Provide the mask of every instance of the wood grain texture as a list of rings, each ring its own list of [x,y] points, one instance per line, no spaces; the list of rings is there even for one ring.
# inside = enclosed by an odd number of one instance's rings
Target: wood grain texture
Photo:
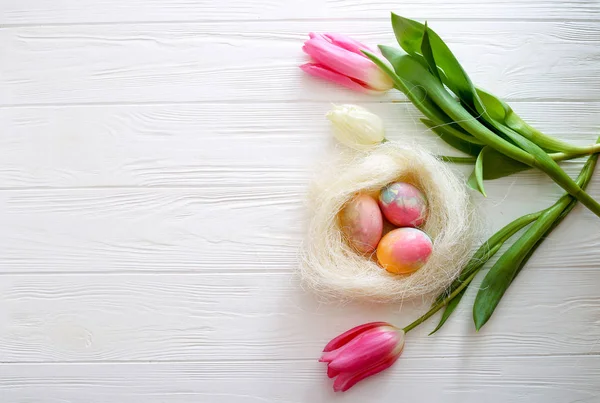
[[[100,2],[89,0],[62,0],[58,6],[54,2],[37,0],[4,0],[0,15],[0,24],[45,24],[133,22],[179,21],[250,20],[281,19],[308,19],[313,20],[326,18],[345,19],[385,18],[391,10],[411,18],[478,19],[546,19],[583,20],[600,19],[600,6],[596,0],[532,0],[528,1],[510,0],[497,1],[461,0],[450,2],[439,0],[410,0],[399,3],[392,0],[369,2],[358,0],[294,0],[288,1],[260,0],[256,1],[236,0],[223,3],[208,1],[180,0],[163,1],[157,0],[104,0]]]
[[[420,301],[407,301],[401,306],[354,304],[347,306],[323,305],[301,290],[293,273],[255,273],[251,272],[226,273],[224,266],[221,272],[213,274],[151,275],[118,274],[102,275],[3,276],[0,285],[0,301],[3,307],[0,319],[0,362],[9,363],[21,362],[186,361],[317,359],[323,346],[336,334],[357,324],[375,320],[386,320],[401,324],[417,318],[426,308]],[[434,325],[433,321],[408,336],[407,348],[403,356],[409,359],[442,357],[458,360],[487,360],[493,357],[600,354],[600,297],[597,292],[600,272],[591,268],[568,268],[559,261],[550,266],[536,258],[515,282],[490,323],[479,334],[474,331],[470,311],[476,289],[472,289],[446,327],[436,337],[426,337]]]
[[[0,108],[0,127],[10,128],[0,138],[0,188],[124,186],[167,187],[203,187],[221,185],[240,186],[286,184],[297,191],[310,177],[316,163],[322,159],[324,153],[334,148],[329,121],[323,116],[332,106],[328,103],[279,103],[249,104],[234,105],[215,104],[151,105],[112,105],[57,107]],[[594,142],[600,127],[600,102],[514,102],[512,106],[529,122],[547,133],[582,145]],[[422,116],[411,104],[371,103],[367,108],[385,118],[388,138],[403,142],[416,142],[437,153],[456,153],[441,142],[418,121]]]
[[[304,236],[304,224],[307,219],[303,199],[307,183],[290,186],[291,180],[282,178],[278,184],[242,186],[246,177],[240,176],[237,185],[216,184],[198,188],[142,189],[75,189],[53,190],[44,189],[0,191],[0,245],[0,272],[8,273],[141,272],[186,272],[243,270],[295,271],[298,264],[298,250]],[[555,185],[538,174],[533,174],[492,182],[487,188],[488,199],[478,197],[488,233],[521,215],[547,207],[563,193]],[[596,218],[583,207],[572,213],[565,225],[574,225],[571,230],[556,230],[557,241],[547,240],[555,246],[534,260],[556,267],[564,267],[573,262],[586,263],[585,268],[597,261],[596,249],[599,241]],[[600,185],[596,179],[590,188],[590,195],[600,197]],[[574,239],[568,234],[576,230],[579,238]],[[269,182],[274,179],[266,172]]]
[[[366,321],[385,320],[404,325],[428,308],[427,300],[406,301],[401,305],[325,305],[303,289],[297,276],[298,251],[307,217],[302,198],[318,164],[335,148],[324,114],[333,102],[358,102],[384,117],[390,139],[421,144],[438,153],[449,151],[418,123],[419,114],[398,93],[376,98],[357,95],[303,75],[297,66],[307,60],[300,45],[310,31],[340,31],[372,44],[394,42],[387,15],[390,10],[428,22],[447,40],[477,84],[507,99],[530,122],[548,133],[582,145],[594,141],[600,126],[600,3],[596,0],[409,1],[315,0],[171,0],[0,0],[0,366],[0,403],[328,403],[332,402],[521,403],[600,403],[600,236],[597,218],[580,205],[546,241],[508,291],[496,314],[481,332],[474,333],[470,310],[476,289],[470,290],[453,317],[435,337],[427,337],[433,322],[409,334],[403,357],[391,370],[362,384],[344,396],[335,395],[317,358],[324,344],[341,331]],[[520,215],[548,206],[563,192],[540,174],[531,172],[487,183],[488,199],[474,195],[484,219],[481,238]],[[589,188],[593,197],[600,198],[600,180],[597,174]],[[582,162],[565,163],[566,171],[575,176]]]
[[[72,365],[0,365],[0,375],[3,380],[0,396],[5,401],[13,403],[39,403],[72,402],[101,403],[112,401],[139,403],[205,403],[256,403],[260,402],[293,403],[327,403],[341,401],[353,403],[394,401],[398,400],[453,403],[477,403],[483,400],[488,402],[519,403],[534,401],[560,403],[582,402],[593,403],[598,401],[598,379],[600,375],[600,356],[568,356],[564,357],[515,357],[471,360],[429,359],[402,359],[392,369],[369,380],[342,396],[331,392],[330,381],[324,381],[324,365],[315,361],[221,361],[194,363],[105,364],[101,365],[78,364]]]
[[[62,26],[8,28],[0,31],[0,78],[0,105],[103,103],[133,103],[245,101],[256,100],[260,102],[306,100],[337,101],[344,100],[365,101],[368,96],[353,94],[304,75],[297,67],[308,59],[302,54],[301,43],[310,31],[350,32],[358,39],[371,43],[394,43],[389,21],[373,21],[368,24],[336,20],[332,21],[276,21],[270,22],[146,24]],[[527,100],[595,100],[600,89],[600,76],[597,71],[600,54],[600,26],[595,22],[578,21],[562,22],[437,21],[431,24],[447,41],[477,84],[505,98]],[[382,99],[403,99],[399,94],[392,94]]]

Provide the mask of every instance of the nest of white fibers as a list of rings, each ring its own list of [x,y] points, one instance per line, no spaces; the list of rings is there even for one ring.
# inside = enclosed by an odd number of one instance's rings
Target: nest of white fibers
[[[348,301],[353,300],[365,300],[373,302],[394,302],[440,292],[454,280],[468,259],[474,242],[473,208],[464,181],[456,176],[447,165],[422,149],[390,142],[386,142],[365,152],[353,152],[352,156],[333,158],[337,160],[326,167],[321,167],[308,195],[310,215],[307,238],[303,246],[301,264],[301,274],[305,285],[326,300]],[[345,239],[338,222],[338,214],[345,204],[359,193],[364,192],[377,195],[383,186],[396,181],[411,183],[417,187],[425,194],[428,201],[428,217],[422,229],[433,239],[433,250],[427,263],[414,273],[407,275],[392,274],[380,267],[374,254],[366,256],[355,251]]]

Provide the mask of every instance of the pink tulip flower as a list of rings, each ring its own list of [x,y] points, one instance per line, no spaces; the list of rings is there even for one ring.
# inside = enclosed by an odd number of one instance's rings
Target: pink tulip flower
[[[319,361],[327,363],[327,374],[330,379],[336,377],[333,386],[334,391],[346,391],[358,382],[368,377],[378,373],[388,368],[399,358],[404,346],[404,332],[388,323],[384,322],[372,322],[351,329],[330,341],[323,350],[323,354]]]
[[[371,93],[377,93],[384,92],[394,87],[391,79],[360,51],[365,50],[378,53],[365,45],[350,38],[339,34],[321,34],[309,33],[310,39],[304,43],[303,50],[317,62],[304,64],[299,67],[308,74],[328,80],[356,91]]]

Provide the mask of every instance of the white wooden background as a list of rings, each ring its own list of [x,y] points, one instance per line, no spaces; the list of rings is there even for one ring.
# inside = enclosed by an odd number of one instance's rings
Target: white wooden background
[[[445,328],[433,338],[426,336],[433,322],[410,334],[403,357],[390,371],[361,383],[345,395],[333,394],[323,365],[316,361],[323,345],[340,331],[370,320],[388,320],[405,325],[427,307],[418,300],[400,306],[326,306],[301,289],[296,275],[297,253],[305,218],[302,199],[315,165],[333,146],[324,114],[333,102],[357,102],[384,116],[391,138],[401,141],[417,140],[438,152],[440,145],[417,120],[419,114],[398,94],[377,98],[363,97],[303,76],[297,66],[306,60],[300,49],[308,31],[341,31],[371,44],[394,43],[387,12],[425,20],[447,40],[478,84],[506,98],[526,119],[551,134],[585,145],[600,133],[600,4],[599,0],[407,1],[321,0],[0,0],[0,403],[211,403],[424,402],[551,403],[600,402],[600,219],[578,206],[539,251],[508,292],[492,321],[477,335],[472,327],[470,308],[474,292],[469,294]],[[562,192],[541,175],[529,173],[488,184],[489,199],[478,198],[490,232],[523,213],[549,205]],[[593,196],[600,199],[600,178],[589,187]],[[574,175],[582,163],[565,164]]]

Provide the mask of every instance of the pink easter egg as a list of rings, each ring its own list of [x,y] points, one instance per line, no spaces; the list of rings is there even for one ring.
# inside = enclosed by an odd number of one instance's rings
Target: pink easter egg
[[[428,260],[432,252],[433,246],[431,238],[425,233],[415,228],[406,227],[393,230],[384,236],[379,243],[377,250],[377,258],[381,266],[389,272],[396,274],[410,274],[421,268]]]
[[[339,216],[341,230],[352,247],[361,253],[369,253],[375,250],[382,236],[383,224],[383,218],[377,202],[374,198],[366,194],[359,194],[345,205]]]
[[[417,188],[411,184],[400,182],[396,182],[388,185],[381,190],[379,197],[379,203],[382,212],[389,221],[393,224],[400,227],[418,227],[424,224],[427,214],[427,200],[423,193]]]

